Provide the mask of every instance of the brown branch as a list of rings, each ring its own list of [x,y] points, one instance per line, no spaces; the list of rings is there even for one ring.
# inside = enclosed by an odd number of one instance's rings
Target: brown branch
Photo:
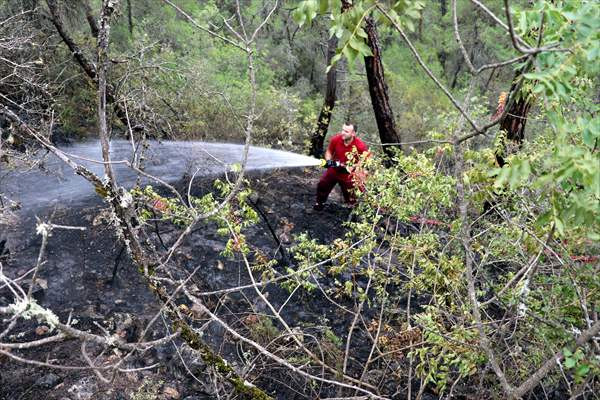
[[[67,46],[78,63],[91,80],[96,84],[97,82],[96,67],[86,58],[81,49],[73,40],[65,30],[56,0],[46,0],[51,16],[50,20],[55,27],[62,40]]]
[[[510,399],[520,399],[528,392],[537,386],[544,377],[553,369],[564,360],[565,357],[562,351],[559,351],[545,361],[540,368],[518,387],[510,393]],[[575,342],[574,350],[583,346],[597,335],[600,333],[600,321],[598,321],[579,336]]]
[[[96,88],[98,88],[98,72],[96,67],[85,55],[82,49],[78,46],[65,29],[61,14],[56,0],[46,0],[50,14],[50,19],[64,43],[67,45],[72,55]],[[124,126],[128,127],[129,121],[128,116],[116,95],[115,90],[112,86],[107,84],[106,93],[106,101],[114,107],[116,115]],[[138,123],[134,123],[134,130],[142,130],[144,126]],[[89,23],[93,34],[94,30],[97,26],[91,15],[93,22]],[[91,20],[88,17],[88,22]]]
[[[422,59],[413,44],[400,26],[379,3],[376,8],[381,11],[384,16],[391,22],[393,26],[400,34],[402,38],[408,46],[418,63],[425,72],[434,82],[438,87],[448,98],[453,105],[465,118],[474,130],[476,135],[486,132],[476,124],[468,114],[444,85],[439,80],[427,66]]]
[[[26,349],[46,345],[46,344],[64,340],[68,336],[62,333],[61,333],[56,335],[41,339],[33,341],[26,342],[20,343],[0,343],[0,348],[5,349],[15,349],[19,350]]]
[[[310,379],[319,381],[350,389],[356,390],[362,393],[365,393],[375,399],[385,399],[384,397],[378,396],[366,389],[341,382],[332,380],[307,373],[302,368],[296,367],[280,357],[270,352],[262,346],[254,341],[240,334],[232,328],[224,321],[214,314],[197,298],[192,295],[186,290],[186,294],[191,301],[195,304],[214,321],[220,325],[230,334],[235,338],[248,344],[267,357],[296,373]]]
[[[520,52],[525,54],[531,51],[531,49],[527,49],[520,46],[518,42],[512,21],[508,0],[504,0],[504,8],[507,21],[507,25],[511,40],[514,48]]]
[[[470,0],[472,3],[481,9],[486,13],[499,25],[507,31],[509,31],[509,27],[498,17],[483,4],[480,1],[476,0]],[[515,39],[524,46],[529,46],[524,40],[517,36],[515,36]]]
[[[469,69],[473,74],[477,74],[477,71],[474,66],[461,39],[459,31],[458,23],[457,10],[457,5],[456,7],[457,0],[452,0],[453,19],[454,33],[455,39],[457,42]]]

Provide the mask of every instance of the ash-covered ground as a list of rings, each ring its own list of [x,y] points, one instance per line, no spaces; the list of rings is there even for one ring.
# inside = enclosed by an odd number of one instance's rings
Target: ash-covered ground
[[[34,289],[34,295],[40,304],[53,310],[64,323],[70,318],[76,320],[76,327],[100,334],[103,328],[116,332],[127,340],[134,341],[142,328],[159,310],[159,302],[123,252],[120,244],[115,238],[113,229],[102,220],[103,205],[98,198],[90,198],[75,204],[66,204],[25,216],[3,227],[10,254],[4,256],[2,261],[5,274],[11,277],[22,275],[35,265],[41,243],[41,236],[35,234],[35,217],[62,225],[86,227],[85,231],[56,229],[50,237],[46,251],[46,261],[41,269],[39,283]],[[177,352],[172,342],[158,348],[130,358],[122,367],[132,369],[159,364],[156,368],[118,374],[110,385],[100,382],[89,369],[53,369],[21,364],[0,355],[0,399],[128,399],[145,393],[160,398],[179,398],[189,400],[214,398],[215,381],[210,374],[195,373],[193,378],[188,370],[201,371],[206,368],[185,345]],[[288,252],[277,247],[288,248],[293,245],[295,235],[304,232],[324,244],[344,235],[343,223],[349,219],[350,210],[343,206],[338,188],[333,192],[325,211],[314,212],[312,208],[319,171],[313,168],[272,171],[251,175],[250,185],[254,191],[252,201],[261,213],[260,221],[245,232],[249,242],[268,256],[278,259],[282,269],[290,261]],[[240,261],[227,259],[221,255],[226,239],[216,234],[216,227],[209,224],[198,227],[176,253],[175,262],[191,268],[201,266],[193,283],[206,292],[247,283],[248,279]],[[294,324],[320,321],[341,326],[347,321],[335,309],[322,302],[312,301],[304,293],[299,293],[287,304],[284,318]],[[24,357],[66,366],[83,366],[79,341],[67,340],[17,353]],[[260,313],[262,305],[251,289],[242,293],[214,299],[242,319],[248,316],[248,304],[254,304],[252,312]],[[218,325],[210,323],[203,327],[205,339],[235,366],[239,352]],[[279,377],[285,381],[286,372],[274,369],[269,382],[262,376],[256,377],[270,393],[279,398],[294,398],[293,384],[278,381]],[[25,332],[19,341],[40,339],[51,335],[33,321],[17,331]],[[289,294],[279,287],[266,290],[275,305],[281,304]],[[161,337],[168,328],[168,321],[159,320],[150,331],[149,339]],[[160,226],[160,238],[168,247],[176,238],[174,230]],[[118,350],[98,356],[97,365],[107,365],[121,356]],[[200,193],[212,189],[211,181],[198,182],[194,190]],[[113,269],[118,262],[117,279],[111,280]],[[10,294],[5,290],[0,293],[8,302]]]

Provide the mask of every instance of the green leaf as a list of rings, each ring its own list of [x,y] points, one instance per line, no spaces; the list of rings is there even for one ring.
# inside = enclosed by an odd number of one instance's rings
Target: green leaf
[[[600,233],[598,233],[592,232],[588,234],[588,238],[593,241],[600,241]]]
[[[364,56],[371,56],[373,55],[370,48],[368,46],[365,42],[364,40],[360,39],[355,36],[352,36],[349,41],[349,45],[354,49]]]
[[[306,21],[306,15],[302,6],[300,6],[293,12],[292,17],[295,22],[300,26],[304,26],[303,25]]]
[[[506,166],[500,170],[495,182],[495,186],[500,187],[504,186],[504,184],[508,181],[511,170]]]
[[[333,68],[342,57],[342,55],[340,52],[333,57],[329,66],[327,67],[326,72],[327,73],[329,73],[330,69]]]
[[[564,235],[565,226],[562,220],[557,216],[555,216],[554,221],[557,233],[561,236],[565,236]]]
[[[405,15],[414,19],[419,19],[421,16],[420,12],[417,9],[411,8],[407,10],[406,9]]]
[[[356,35],[365,39],[368,39],[368,35],[367,34],[362,27],[358,27],[356,31]]]
[[[583,377],[587,375],[590,370],[590,366],[586,364],[582,364],[576,369],[575,374],[578,376]]]
[[[320,0],[319,3],[319,10],[321,14],[325,14],[328,11],[329,7],[329,0]]]
[[[531,166],[529,160],[526,159],[522,161],[521,167],[521,171],[520,171],[522,180],[523,179],[527,179],[531,173]]]
[[[596,46],[587,51],[586,57],[588,61],[592,62],[598,58],[600,57],[600,46]]]
[[[312,21],[315,17],[316,19],[318,9],[318,5],[316,1],[317,0],[308,2],[307,11],[307,17],[309,21]]]
[[[591,129],[584,129],[582,135],[583,141],[588,147],[593,149],[595,146],[596,138],[595,138]]]
[[[518,23],[519,30],[522,35],[526,33],[527,31],[527,23],[526,14],[524,13],[520,13],[519,18],[519,25]]]
[[[565,368],[569,369],[573,368],[576,364],[576,360],[573,358],[566,358],[564,364]]]
[[[353,68],[354,66],[354,62],[358,53],[359,52],[349,46],[345,46],[343,49],[343,53],[344,55],[347,59],[349,68]]]
[[[567,92],[564,85],[559,81],[556,81],[555,84],[556,90],[561,97],[566,98],[568,97]]]
[[[536,223],[538,227],[542,227],[547,225],[550,222],[552,214],[549,211],[544,213],[538,217]]]

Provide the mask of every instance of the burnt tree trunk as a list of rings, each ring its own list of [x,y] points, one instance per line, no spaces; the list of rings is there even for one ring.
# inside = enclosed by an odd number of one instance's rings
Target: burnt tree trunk
[[[327,133],[336,99],[337,74],[335,66],[332,66],[327,73],[327,82],[324,102],[318,118],[316,130],[313,134],[311,140],[311,145],[309,154],[314,157],[321,158],[323,152],[324,140]],[[337,47],[337,38],[334,34],[328,41],[327,53],[326,57],[328,66],[333,58]]]
[[[525,129],[528,113],[532,105],[532,99],[528,93],[522,91],[515,93],[517,88],[518,82],[521,75],[527,73],[530,69],[530,64],[527,66],[523,67],[516,71],[515,76],[508,94],[502,93],[498,103],[498,107],[491,120],[494,120],[501,117],[504,112],[507,101],[509,102],[509,109],[500,122],[499,143],[495,149],[494,154],[497,165],[501,168],[507,164],[506,157],[511,153],[521,148],[524,140]],[[483,207],[484,214],[494,210],[498,200],[502,195],[494,193],[491,199],[485,201]]]
[[[90,28],[90,31],[93,37],[97,39],[98,38],[99,28],[96,17],[93,12],[92,8],[87,0],[86,0],[82,2],[85,9],[86,15],[86,19]]]
[[[447,13],[447,0],[439,0],[440,10],[442,17]]]
[[[71,52],[74,58],[90,79],[94,82],[97,88],[97,78],[95,66],[85,56],[83,52],[67,33],[64,27],[58,6],[56,0],[46,0],[51,16],[50,20],[55,27],[59,35]]]
[[[505,100],[515,98],[509,106],[509,110],[500,122],[500,130],[502,135],[500,148],[496,149],[495,156],[498,165],[501,167],[506,164],[505,157],[515,149],[520,149],[523,144],[528,113],[532,105],[532,97],[527,93],[522,91],[517,93],[515,92],[520,76],[528,72],[529,68],[527,70],[519,69],[516,73],[509,93]],[[499,104],[499,108],[497,114],[501,115],[504,108],[504,104]]]
[[[132,7],[131,0],[127,0],[127,11],[128,23],[128,27],[130,35],[132,35],[134,26],[133,23],[132,11]]]
[[[371,99],[381,141],[385,153],[390,159],[393,155],[392,146],[386,146],[386,144],[399,143],[400,139],[396,129],[394,117],[388,94],[388,88],[384,76],[384,70],[381,58],[381,54],[377,30],[375,22],[372,17],[366,17],[366,32],[368,36],[367,43],[372,52],[372,56],[365,57],[365,65]],[[395,145],[399,148],[401,146]]]
[[[457,64],[453,77],[451,85],[451,89],[455,89],[456,86],[458,82],[458,78],[463,65],[464,59],[461,57],[459,57],[458,61],[457,59]]]
[[[442,68],[442,72],[446,77],[446,62],[448,57],[448,53],[445,46],[437,51],[437,57],[440,64]],[[441,19],[443,19],[447,13],[447,0],[439,0]],[[442,20],[440,23],[443,27],[445,25]]]

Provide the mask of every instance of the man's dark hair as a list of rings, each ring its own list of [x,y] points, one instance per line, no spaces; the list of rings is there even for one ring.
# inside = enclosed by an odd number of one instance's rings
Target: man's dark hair
[[[343,124],[347,126],[351,125],[352,126],[355,133],[357,133],[357,125],[354,123],[350,122],[346,122]]]

